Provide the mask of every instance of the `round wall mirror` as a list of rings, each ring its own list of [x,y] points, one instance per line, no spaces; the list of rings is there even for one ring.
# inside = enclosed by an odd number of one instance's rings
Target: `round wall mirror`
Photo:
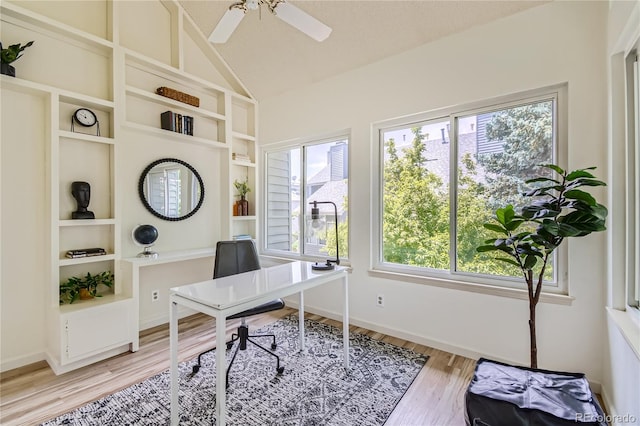
[[[184,220],[196,213],[203,203],[204,195],[204,186],[200,175],[191,165],[181,160],[169,158],[164,158],[155,161],[148,165],[141,174],[138,187],[139,195],[147,210],[157,217],[165,220],[174,221]]]

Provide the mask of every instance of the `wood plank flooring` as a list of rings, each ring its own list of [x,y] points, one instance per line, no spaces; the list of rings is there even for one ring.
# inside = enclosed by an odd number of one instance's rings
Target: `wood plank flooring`
[[[34,425],[50,419],[90,402],[142,381],[169,368],[169,335],[168,324],[143,331],[140,337],[140,350],[135,353],[126,353],[92,365],[59,376],[55,375],[45,362],[35,364],[3,373],[0,378],[0,425]],[[463,411],[464,392],[472,376],[475,364],[473,360],[357,327],[352,326],[351,330],[399,346],[406,347],[430,356],[428,361],[394,410],[385,426],[455,426],[464,424]],[[212,346],[215,338],[215,320],[203,314],[196,314],[180,321],[180,361],[191,359]],[[288,308],[279,311],[249,318],[250,328],[255,329],[298,311]],[[311,314],[306,314],[306,318],[329,323],[339,327],[341,323]],[[228,337],[236,329],[239,320],[226,322]]]

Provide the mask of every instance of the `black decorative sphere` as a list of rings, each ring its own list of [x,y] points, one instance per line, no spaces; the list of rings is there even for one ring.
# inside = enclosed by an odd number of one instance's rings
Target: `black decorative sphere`
[[[158,230],[154,226],[146,224],[148,225],[140,225],[134,229],[133,233],[133,237],[135,241],[139,244],[143,246],[149,246],[153,244],[157,240],[158,236]]]

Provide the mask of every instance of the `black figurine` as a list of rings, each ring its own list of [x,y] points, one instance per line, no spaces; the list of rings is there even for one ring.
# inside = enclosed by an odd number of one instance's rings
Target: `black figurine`
[[[72,212],[72,219],[95,219],[95,215],[92,211],[88,211],[87,208],[89,204],[90,198],[90,185],[88,182],[76,181],[72,182],[71,189],[72,194],[75,199],[77,203],[77,210],[74,212]]]

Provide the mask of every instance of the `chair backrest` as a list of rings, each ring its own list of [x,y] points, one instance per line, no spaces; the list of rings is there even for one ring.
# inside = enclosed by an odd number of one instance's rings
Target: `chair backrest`
[[[254,244],[252,240],[239,240],[237,241],[220,241],[217,243],[213,278],[218,278],[236,274],[260,269],[260,265],[258,255]]]

